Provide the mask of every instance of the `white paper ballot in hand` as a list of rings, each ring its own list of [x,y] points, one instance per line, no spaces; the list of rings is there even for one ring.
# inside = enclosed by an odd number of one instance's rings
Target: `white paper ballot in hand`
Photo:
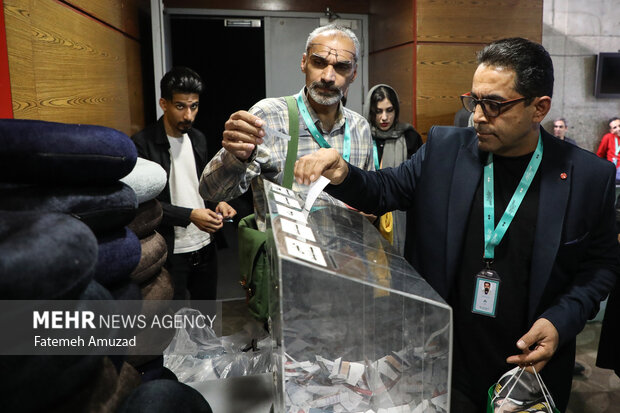
[[[308,193],[304,206],[304,215],[307,217],[314,203],[319,195],[323,190],[330,182],[330,180],[324,176],[320,176],[315,182],[311,184]]]
[[[267,126],[268,125],[263,125],[263,131],[264,129],[266,135],[270,136],[275,139],[275,138],[282,139],[289,141],[291,138],[290,136],[276,130]]]

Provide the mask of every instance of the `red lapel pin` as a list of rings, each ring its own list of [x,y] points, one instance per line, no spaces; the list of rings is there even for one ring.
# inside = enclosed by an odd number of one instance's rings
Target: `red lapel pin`
[[[567,174],[564,172],[560,174],[560,178],[563,180],[566,180],[567,178]]]

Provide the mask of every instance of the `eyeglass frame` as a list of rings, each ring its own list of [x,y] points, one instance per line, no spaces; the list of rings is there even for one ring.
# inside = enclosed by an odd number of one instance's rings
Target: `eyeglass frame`
[[[498,101],[490,99],[477,99],[472,96],[470,91],[460,96],[463,108],[469,112],[474,113],[477,106],[480,105],[485,116],[490,118],[494,118],[499,116],[510,108],[503,109],[506,105],[515,104],[522,101],[529,99],[528,97],[522,97],[508,100],[504,101]],[[486,103],[497,105],[497,115],[492,115],[487,112]],[[470,99],[475,103],[472,111],[465,105],[465,99]]]

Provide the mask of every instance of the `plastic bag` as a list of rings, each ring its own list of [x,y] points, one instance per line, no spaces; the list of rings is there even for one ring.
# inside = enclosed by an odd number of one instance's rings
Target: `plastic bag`
[[[271,338],[254,325],[248,323],[242,331],[230,336],[218,337],[210,327],[206,326],[202,328],[195,327],[178,328],[172,341],[164,351],[164,366],[172,371],[182,383],[187,383],[265,373],[271,371],[272,349]],[[175,314],[193,317],[200,315],[198,310],[187,308],[183,308]]]
[[[542,379],[533,367],[534,374],[526,373],[524,368],[517,367],[505,373],[496,384],[492,385],[488,392],[488,396],[487,413],[551,413],[559,413],[549,392]]]

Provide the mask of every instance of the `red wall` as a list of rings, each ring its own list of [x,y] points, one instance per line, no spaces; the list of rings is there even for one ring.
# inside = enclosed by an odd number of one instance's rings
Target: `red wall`
[[[3,0],[0,0],[0,118],[13,118],[12,102],[11,95],[10,82],[6,36],[4,17],[4,11]]]

